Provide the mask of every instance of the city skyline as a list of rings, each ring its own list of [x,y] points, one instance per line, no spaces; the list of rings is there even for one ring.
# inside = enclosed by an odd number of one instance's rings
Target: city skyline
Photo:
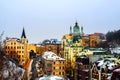
[[[40,42],[45,39],[57,38],[59,41],[64,36],[62,35],[69,33],[69,29],[71,25],[72,26],[72,28],[77,20],[79,27],[83,26],[84,32],[86,34],[97,32],[106,33],[109,31],[111,31],[118,30],[119,28],[120,23],[119,22],[120,19],[119,14],[120,14],[119,7],[120,9],[119,5],[120,1],[116,0],[115,1],[105,0],[107,1],[101,0],[96,0],[98,1],[92,0],[88,1],[84,0],[58,0],[60,1],[52,0],[48,1],[46,0],[42,1],[38,0],[16,0],[18,1],[14,0],[7,1],[9,0],[2,0],[4,1],[0,1],[0,33],[2,33],[2,31],[5,31],[3,38],[5,39],[5,37],[15,37],[20,38],[22,33],[23,27],[25,28],[26,37],[27,37],[30,43],[36,43]]]

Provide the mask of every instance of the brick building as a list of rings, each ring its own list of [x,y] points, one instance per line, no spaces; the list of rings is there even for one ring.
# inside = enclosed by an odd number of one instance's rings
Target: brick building
[[[74,80],[81,80],[79,79],[84,80],[89,80],[90,76],[89,75],[90,71],[89,73],[89,57],[83,55],[76,58],[75,66],[75,70],[74,75],[75,73],[74,78]]]

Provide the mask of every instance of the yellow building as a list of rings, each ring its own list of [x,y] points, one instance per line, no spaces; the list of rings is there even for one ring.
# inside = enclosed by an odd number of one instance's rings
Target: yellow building
[[[25,63],[29,58],[29,54],[27,50],[28,50],[28,41],[25,34],[24,27],[23,30],[22,34],[21,39],[15,38],[9,38],[7,37],[4,43],[4,50],[7,56],[13,59],[19,63],[20,65],[24,65]]]
[[[62,50],[63,54],[62,52],[62,57],[66,59],[66,70],[67,74],[71,76],[72,78],[74,74],[75,64],[75,62],[76,58],[81,51],[83,51],[84,47],[87,46],[88,46],[88,42],[87,42],[89,38],[86,36],[84,36],[83,29],[83,27],[80,28],[77,22],[76,22],[73,28],[73,31],[71,26],[70,28],[70,33],[69,34],[65,34],[62,39],[61,41],[61,45],[63,52]]]
[[[75,64],[75,60],[77,56],[78,53],[83,50],[83,46],[81,45],[82,43],[82,41],[73,43],[70,44],[65,46],[64,49],[64,58],[66,59],[67,63],[67,67],[70,68],[74,69]]]
[[[93,47],[97,47],[99,36],[97,34],[95,35],[96,34],[90,36],[90,46]]]
[[[37,52],[37,48],[36,44],[28,44],[28,50],[32,50],[36,53]]]
[[[58,76],[65,78],[66,76],[66,60],[58,56],[54,53],[50,51],[46,52],[44,52],[42,56],[44,63],[44,70],[47,75],[52,75],[50,74]]]
[[[81,36],[82,38],[82,42],[83,46],[89,46],[90,44],[89,40],[90,42],[89,35],[85,35]]]
[[[90,47],[99,47],[97,46],[101,43],[102,45],[102,42],[106,42],[106,38],[104,34],[100,33],[93,33],[95,34],[90,34],[89,37],[90,43]]]
[[[73,69],[74,69],[75,63],[75,59],[78,53],[83,50],[84,46],[83,46],[82,36],[84,36],[83,29],[83,27],[80,28],[77,22],[76,22],[73,28],[73,32],[72,29],[72,27],[70,27],[70,33],[69,34],[65,34],[62,39],[62,43],[61,41],[62,45],[63,52],[62,55],[63,53],[62,57],[64,57],[66,59],[67,63],[67,67]],[[85,39],[84,41],[84,45],[85,45]]]
[[[33,50],[35,53],[39,54],[43,54],[41,53],[45,52],[45,46],[38,44],[29,44],[28,46],[28,50]]]
[[[36,49],[38,54],[43,54],[41,53],[45,52],[45,46],[41,45],[37,45],[36,47],[38,48]]]

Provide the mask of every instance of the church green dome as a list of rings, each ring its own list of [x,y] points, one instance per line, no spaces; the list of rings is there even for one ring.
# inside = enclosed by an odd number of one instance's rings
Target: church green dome
[[[80,34],[80,29],[77,22],[76,22],[74,27],[73,28],[73,33],[76,34]]]

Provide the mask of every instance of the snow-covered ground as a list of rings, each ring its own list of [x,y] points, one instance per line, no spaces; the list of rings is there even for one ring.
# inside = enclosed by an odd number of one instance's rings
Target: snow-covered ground
[[[105,58],[105,59],[97,61],[98,65],[97,66],[101,67],[99,66],[103,67],[107,66],[110,71],[112,69],[118,64],[114,63],[114,60],[117,60],[114,58]]]
[[[52,75],[48,76],[46,75],[42,77],[37,80],[66,80],[64,78],[57,76]]]
[[[6,58],[8,57],[3,56],[2,59],[1,63],[2,62],[1,64],[3,65],[0,65],[1,66],[0,73],[0,80],[19,80],[23,79],[24,72],[25,70],[21,67],[20,67],[11,59]]]
[[[120,47],[115,47],[117,48],[110,48],[111,54],[120,54]]]

